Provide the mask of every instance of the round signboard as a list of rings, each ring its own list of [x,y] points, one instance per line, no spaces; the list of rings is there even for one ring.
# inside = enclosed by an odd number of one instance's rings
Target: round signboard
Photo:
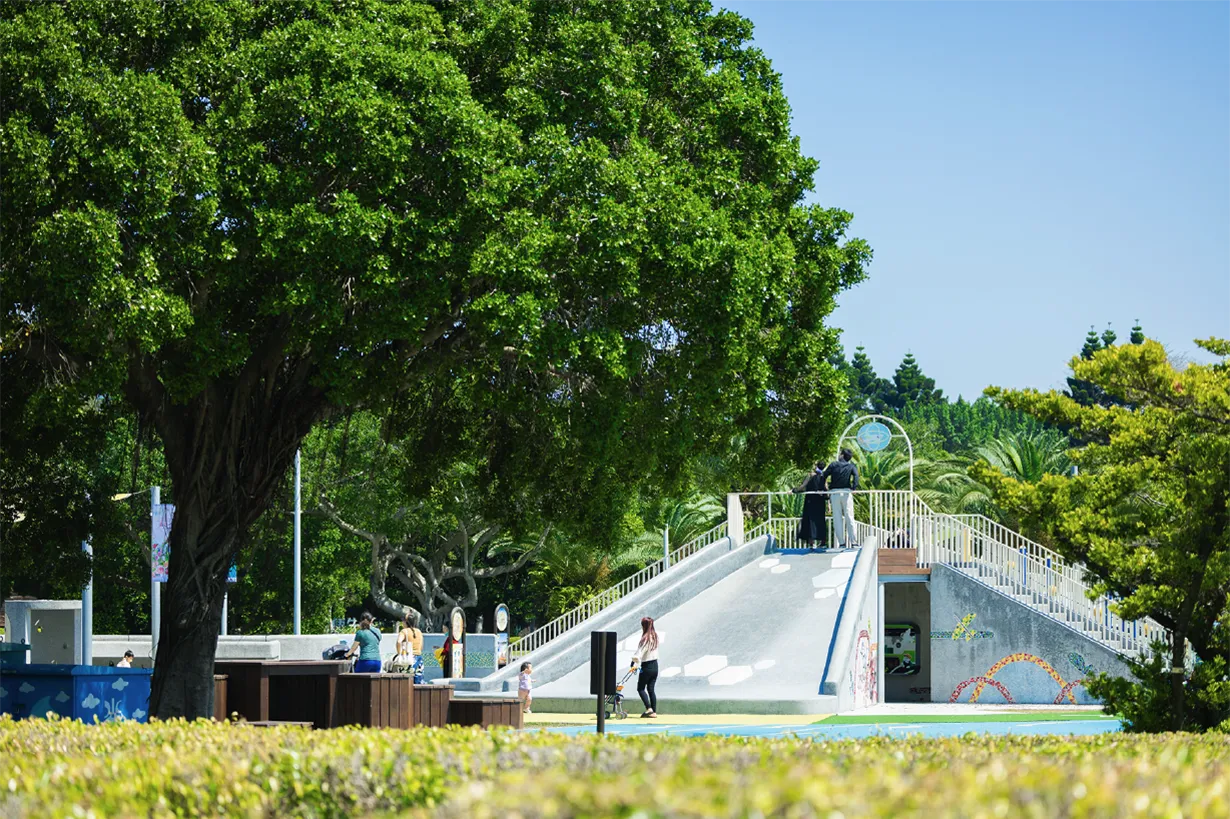
[[[508,631],[509,619],[509,612],[506,604],[498,604],[495,610],[495,624],[496,632],[500,633]]]
[[[887,447],[892,437],[891,432],[887,426],[878,422],[871,422],[860,427],[856,436],[857,444],[865,451],[872,452],[881,450]]]
[[[452,636],[455,641],[460,641],[463,636],[465,628],[465,617],[463,609],[459,607],[453,609],[451,616],[451,630]]]

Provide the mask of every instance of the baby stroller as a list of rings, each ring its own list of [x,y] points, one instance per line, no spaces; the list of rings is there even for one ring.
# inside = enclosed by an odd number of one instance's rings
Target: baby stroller
[[[627,711],[623,708],[622,703],[624,699],[622,692],[627,681],[636,673],[637,669],[633,666],[616,686],[615,692],[607,696],[607,712],[604,718],[624,719],[628,717]]]

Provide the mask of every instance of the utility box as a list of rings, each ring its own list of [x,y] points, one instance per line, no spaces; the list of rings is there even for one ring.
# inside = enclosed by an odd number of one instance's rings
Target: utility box
[[[5,603],[6,641],[29,644],[29,664],[72,665],[81,663],[83,642],[82,603],[78,600],[10,600]]]
[[[14,719],[43,718],[50,712],[69,719],[79,719],[87,723],[121,720],[147,721],[151,686],[152,670],[59,664],[55,665],[30,665],[4,669],[0,676],[0,713],[11,714]]]
[[[0,643],[0,665],[25,665],[27,654],[30,653],[30,647],[25,643]]]

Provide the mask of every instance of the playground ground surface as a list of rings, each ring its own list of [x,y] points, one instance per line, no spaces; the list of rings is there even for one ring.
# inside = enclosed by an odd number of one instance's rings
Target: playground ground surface
[[[855,739],[873,736],[906,736],[949,737],[969,734],[1006,735],[1087,735],[1119,732],[1122,727],[1118,719],[1104,715],[1099,707],[1002,706],[929,704],[885,704],[839,715],[663,715],[655,720],[642,719],[634,712],[626,720],[606,720],[606,733],[622,736],[670,735],[675,736],[704,736],[791,737],[822,739]],[[591,733],[596,730],[596,715],[534,713],[526,716],[526,728],[568,735]]]

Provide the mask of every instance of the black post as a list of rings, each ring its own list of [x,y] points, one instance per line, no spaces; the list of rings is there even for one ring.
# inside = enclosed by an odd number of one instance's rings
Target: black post
[[[600,735],[605,733],[605,706],[606,650],[607,634],[599,631],[599,649],[598,654],[600,666],[598,674],[599,678],[597,701],[597,731]]]
[[[597,729],[599,734],[605,734],[605,698],[608,692],[614,693],[616,686],[615,676],[616,654],[618,635],[614,632],[591,632],[591,694],[597,696]]]

